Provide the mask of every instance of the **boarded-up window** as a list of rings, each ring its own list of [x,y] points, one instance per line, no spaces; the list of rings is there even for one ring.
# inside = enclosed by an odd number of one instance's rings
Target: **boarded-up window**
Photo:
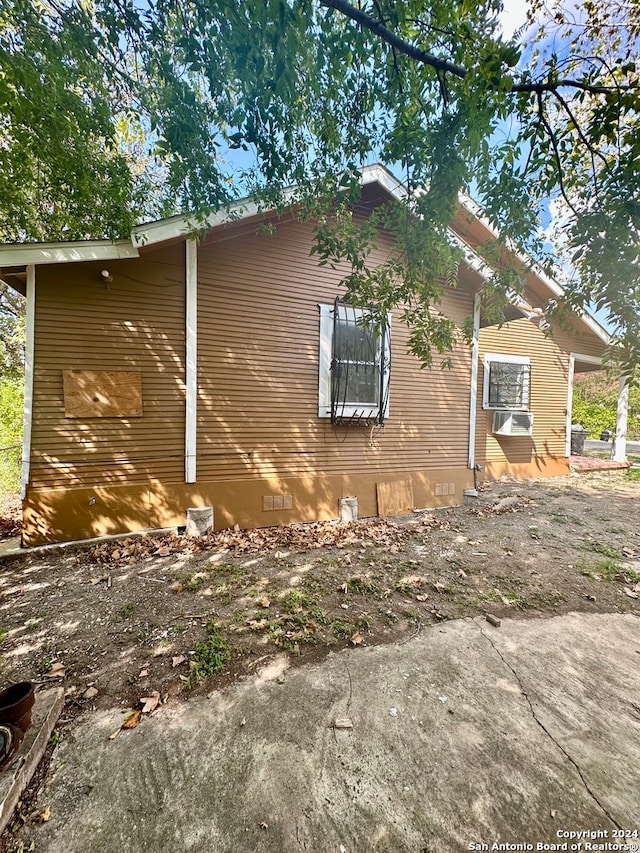
[[[114,372],[71,370],[63,370],[63,385],[65,416],[73,418],[114,417],[143,417],[142,397],[141,374],[137,372]]]

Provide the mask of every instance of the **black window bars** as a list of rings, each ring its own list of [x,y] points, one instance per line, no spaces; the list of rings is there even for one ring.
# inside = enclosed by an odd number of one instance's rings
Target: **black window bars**
[[[373,311],[357,308],[338,298],[334,302],[331,371],[331,423],[341,425],[381,425],[384,421],[388,401],[390,364],[389,327],[386,319],[381,329],[373,323]]]

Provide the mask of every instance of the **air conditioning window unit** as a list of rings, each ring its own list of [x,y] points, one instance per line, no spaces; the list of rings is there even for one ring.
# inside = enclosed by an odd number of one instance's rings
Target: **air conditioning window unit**
[[[495,410],[493,417],[493,421],[492,432],[497,435],[510,436],[531,436],[533,425],[533,414],[530,412],[519,412],[507,410]]]

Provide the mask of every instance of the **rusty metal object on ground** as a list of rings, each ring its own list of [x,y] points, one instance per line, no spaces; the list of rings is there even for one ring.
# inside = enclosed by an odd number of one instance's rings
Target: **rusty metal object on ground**
[[[0,769],[6,766],[12,760],[19,748],[24,737],[24,732],[16,726],[11,724],[0,724]]]
[[[31,725],[32,711],[35,700],[35,686],[30,682],[25,681],[10,685],[0,693],[0,725],[12,725],[18,727],[24,735]]]

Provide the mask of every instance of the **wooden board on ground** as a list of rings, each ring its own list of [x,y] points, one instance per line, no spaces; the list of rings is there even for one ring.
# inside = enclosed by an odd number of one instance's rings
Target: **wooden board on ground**
[[[0,833],[4,830],[11,818],[14,810],[24,791],[28,785],[45,752],[49,740],[64,705],[64,690],[60,687],[37,692],[32,714],[32,724],[26,733],[25,738],[13,759],[0,773]]]
[[[108,417],[143,417],[141,374],[137,372],[115,372],[72,370],[63,370],[63,384],[65,416],[73,418]]]
[[[378,515],[382,517],[388,517],[408,513],[414,510],[413,488],[411,480],[399,480],[397,481],[376,483],[377,495]]]

